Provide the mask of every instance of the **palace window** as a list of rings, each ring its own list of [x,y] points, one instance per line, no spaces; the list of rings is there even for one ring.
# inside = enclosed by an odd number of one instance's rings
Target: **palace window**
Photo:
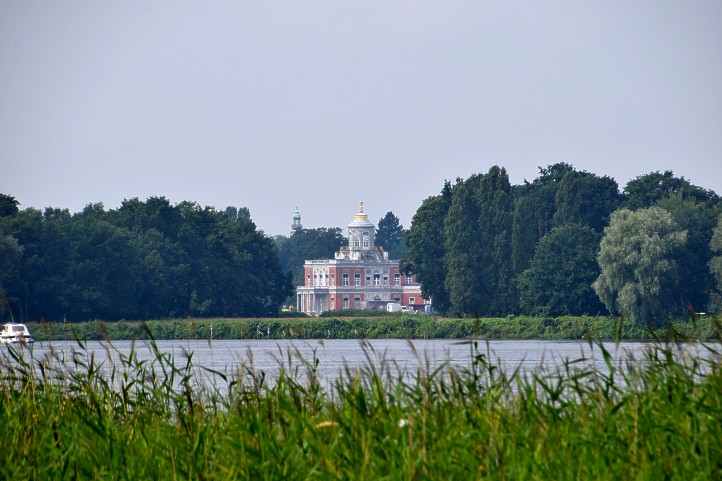
[[[358,272],[354,274],[355,286],[356,287],[360,287],[361,283],[361,276]]]
[[[409,297],[409,305],[414,305],[415,303],[415,297]]]
[[[384,275],[383,280],[383,284],[384,286],[388,286],[388,275]]]
[[[396,286],[400,286],[400,274],[396,273],[394,276],[394,283]]]
[[[349,309],[349,299],[348,297],[344,297],[343,300],[343,309]]]
[[[343,286],[348,286],[349,284],[349,278],[348,273],[343,273],[342,280],[343,278]]]
[[[363,246],[364,248],[368,248],[369,246],[369,237],[367,233],[364,233],[363,236]]]
[[[380,284],[380,274],[374,274],[373,279],[374,277],[374,286],[379,286]]]

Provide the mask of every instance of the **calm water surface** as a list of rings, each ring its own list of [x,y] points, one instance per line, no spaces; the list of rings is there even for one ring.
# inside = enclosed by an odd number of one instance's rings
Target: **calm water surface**
[[[443,364],[458,367],[469,367],[472,357],[471,345],[457,340],[407,340],[386,339],[369,341],[366,351],[359,340],[213,340],[177,340],[156,342],[160,351],[171,354],[176,365],[184,366],[189,352],[193,352],[193,364],[236,376],[244,366],[253,365],[256,370],[263,370],[272,380],[278,373],[282,362],[288,363],[288,353],[292,351],[293,365],[300,365],[298,357],[308,360],[319,359],[318,371],[321,378],[327,382],[333,381],[345,367],[356,369],[367,366],[369,357],[377,364],[383,360],[392,367],[392,372],[413,372],[419,367],[437,367]],[[606,369],[601,348],[579,341],[501,341],[478,342],[480,352],[488,353],[491,360],[510,371],[519,366],[525,371],[542,368],[553,369],[566,360],[585,358],[584,364]],[[133,346],[131,341],[114,341],[111,346],[100,342],[88,342],[85,348],[107,367],[122,353],[128,354]],[[78,349],[77,343],[70,341],[36,342],[31,348],[32,355],[36,360],[54,351],[59,358],[69,361]],[[611,353],[616,363],[630,361],[638,363],[649,343],[624,342],[619,344],[604,343],[605,348]],[[146,342],[135,342],[135,349],[141,359],[151,359],[153,355]],[[706,350],[699,344],[684,345],[683,351],[706,354]]]

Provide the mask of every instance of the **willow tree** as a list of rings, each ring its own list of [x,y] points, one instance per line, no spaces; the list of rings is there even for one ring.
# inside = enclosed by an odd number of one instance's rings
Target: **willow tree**
[[[598,258],[600,275],[593,284],[594,290],[610,312],[627,317],[637,323],[656,327],[684,310],[685,304],[679,293],[679,277],[676,259],[679,252],[686,244],[687,232],[679,227],[668,211],[657,207],[635,210],[621,209],[614,212],[602,238]]]

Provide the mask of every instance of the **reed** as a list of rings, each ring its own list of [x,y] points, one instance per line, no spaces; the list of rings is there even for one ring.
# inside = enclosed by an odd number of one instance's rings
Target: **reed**
[[[616,364],[600,343],[594,346],[604,354],[605,366],[598,369],[584,359],[567,360],[561,367],[546,371],[506,371],[497,366],[484,344],[468,340],[471,360],[467,368],[434,367],[426,361],[417,371],[404,372],[363,342],[368,362],[359,370],[347,369],[331,386],[318,376],[319,362],[314,356],[306,360],[293,350],[279,353],[280,374],[274,379],[254,369],[251,358],[231,375],[194,365],[192,352],[177,360],[159,350],[151,339],[152,359],[143,359],[135,349],[125,355],[106,345],[115,362],[99,363],[79,340],[76,354],[63,359],[59,353],[35,360],[26,351],[9,349],[0,362],[0,479],[238,479],[261,480],[492,479],[496,480],[665,479],[722,479],[722,374],[717,344],[706,345],[700,355],[688,355],[673,343],[654,343],[642,358]]]

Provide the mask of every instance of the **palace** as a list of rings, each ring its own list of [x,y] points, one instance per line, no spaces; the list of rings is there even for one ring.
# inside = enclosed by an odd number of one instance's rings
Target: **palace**
[[[405,275],[400,272],[399,260],[390,260],[387,253],[380,247],[374,245],[375,227],[369,220],[361,201],[359,209],[348,226],[348,244],[335,253],[335,259],[306,260],[304,266],[304,286],[297,286],[297,310],[309,314],[319,314],[326,311],[336,311],[352,309],[380,310],[385,309],[388,303],[397,303],[417,311],[423,311],[430,302],[423,299],[420,286],[413,275]]]

